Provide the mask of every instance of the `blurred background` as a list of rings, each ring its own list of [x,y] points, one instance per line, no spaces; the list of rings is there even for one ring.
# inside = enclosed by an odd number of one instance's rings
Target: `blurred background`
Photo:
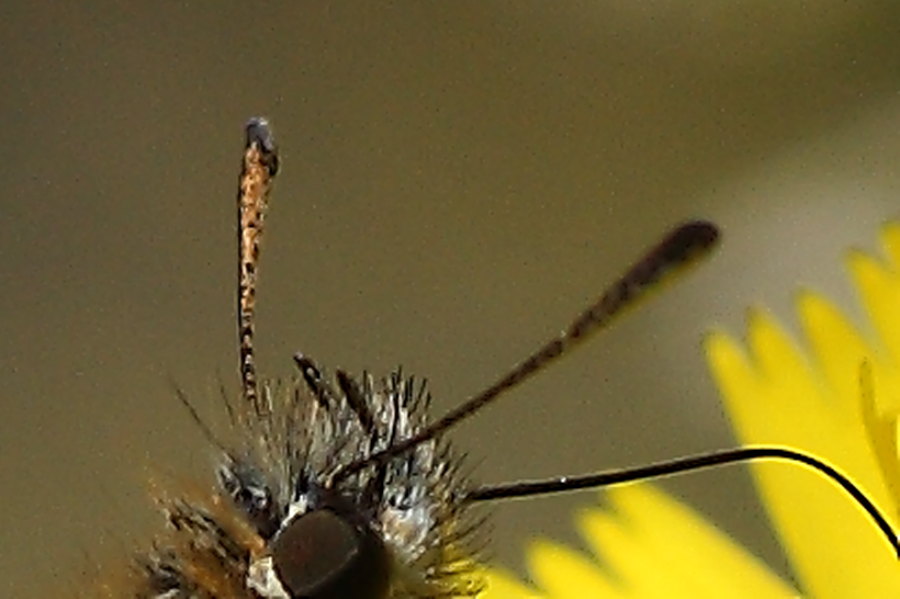
[[[456,430],[452,438],[472,459],[481,482],[497,482],[630,465],[734,444],[700,351],[703,333],[717,326],[742,336],[747,305],[767,305],[793,329],[792,297],[801,284],[826,292],[858,317],[840,258],[849,245],[877,251],[878,224],[897,215],[900,201],[900,6],[892,1],[546,2],[266,3],[5,3],[0,12],[3,138],[0,166],[0,367],[1,595],[36,598],[77,575],[89,557],[123,553],[162,523],[146,494],[148,470],[211,481],[211,450],[172,393],[172,381],[185,389],[204,416],[219,419],[218,380],[236,390],[234,315],[234,197],[244,121],[256,113],[271,117],[283,156],[263,257],[258,336],[261,370],[268,375],[293,375],[290,355],[299,349],[327,366],[386,373],[397,365],[428,378],[440,412],[482,388],[561,327],[670,225],[691,217],[711,218],[724,228],[724,245],[714,260],[582,349]],[[666,480],[664,487],[700,510],[787,576],[787,568],[742,468]],[[493,506],[492,555],[521,573],[524,542],[540,534],[577,544],[570,512],[598,500],[589,493]]]

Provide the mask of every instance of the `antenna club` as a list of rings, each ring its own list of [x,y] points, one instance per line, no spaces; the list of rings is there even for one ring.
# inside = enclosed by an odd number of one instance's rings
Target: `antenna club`
[[[718,242],[721,236],[720,230],[716,225],[709,221],[703,220],[691,220],[683,224],[676,229],[672,236],[677,239],[683,239],[686,245],[692,246],[695,245],[701,247],[707,248],[712,246]]]
[[[264,164],[269,171],[269,176],[274,176],[278,170],[278,161],[277,148],[272,130],[268,120],[263,117],[252,117],[247,122],[245,127],[246,135],[246,146],[248,149],[255,146],[260,154],[260,162]]]
[[[338,482],[370,465],[382,463],[411,449],[422,442],[436,437],[493,402],[500,396],[561,357],[592,334],[605,328],[625,311],[647,295],[649,291],[710,253],[720,235],[717,227],[708,221],[695,220],[677,227],[641,257],[591,305],[557,336],[551,339],[500,378],[496,382],[428,426],[406,439],[341,468],[334,474],[333,480]]]
[[[658,244],[656,252],[652,252],[653,261],[657,264],[685,265],[692,262],[698,257],[706,254],[718,244],[721,235],[717,226],[710,222],[701,220],[687,222],[677,227]]]
[[[264,117],[252,117],[246,122],[247,145],[255,142],[267,151],[275,151],[274,139],[268,119]]]

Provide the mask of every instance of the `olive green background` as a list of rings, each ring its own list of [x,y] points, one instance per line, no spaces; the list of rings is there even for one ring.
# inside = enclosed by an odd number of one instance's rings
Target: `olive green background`
[[[396,365],[429,377],[439,411],[476,392],[562,326],[648,245],[677,221],[704,216],[722,225],[725,244],[713,261],[564,361],[514,392],[452,434],[483,482],[589,471],[733,445],[700,349],[703,333],[716,325],[741,335],[746,305],[765,303],[793,327],[792,295],[800,284],[827,291],[852,313],[854,300],[839,259],[847,245],[876,249],[877,224],[897,214],[900,201],[900,10],[896,2],[598,1],[590,2],[209,3],[6,3],[0,10],[2,157],[0,164],[0,390],[0,596],[33,598],[72,579],[90,559],[123,553],[159,526],[144,480],[150,472],[211,478],[211,451],[172,393],[172,381],[185,389],[205,416],[219,419],[218,380],[235,389],[234,287],[234,197],[244,121],[255,113],[270,116],[284,156],[263,254],[258,337],[261,369],[270,376],[291,374],[291,354],[299,349],[327,365],[385,373]],[[735,469],[668,480],[664,487],[687,499],[781,571],[787,570],[743,470]],[[493,506],[491,552],[502,564],[521,570],[525,541],[541,533],[576,543],[570,511],[596,501],[591,493]]]

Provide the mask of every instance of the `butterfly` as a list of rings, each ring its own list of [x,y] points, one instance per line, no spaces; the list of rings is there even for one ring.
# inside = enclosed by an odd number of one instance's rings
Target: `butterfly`
[[[263,117],[248,121],[238,187],[238,274],[237,295],[240,395],[224,401],[233,434],[225,441],[208,428],[181,392],[179,397],[220,455],[213,486],[158,492],[166,528],[117,580],[100,585],[104,596],[156,599],[424,599],[476,596],[482,587],[477,571],[483,517],[473,507],[491,501],[602,486],[758,458],[786,459],[812,466],[837,482],[865,508],[898,550],[896,536],[876,508],[846,477],[818,459],[790,449],[773,447],[737,448],[628,469],[543,480],[479,486],[470,480],[463,459],[445,439],[445,433],[607,326],[651,291],[711,253],[720,238],[718,229],[707,221],[691,221],[676,228],[644,254],[568,327],[488,387],[438,419],[429,415],[430,394],[423,382],[398,370],[382,377],[326,369],[306,354],[295,354],[296,376],[283,380],[258,378],[254,347],[256,295],[260,247],[273,182],[281,164],[270,125]]]

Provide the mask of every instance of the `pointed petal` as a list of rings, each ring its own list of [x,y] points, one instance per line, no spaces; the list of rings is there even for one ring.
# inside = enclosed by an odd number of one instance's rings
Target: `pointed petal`
[[[628,595],[619,593],[594,561],[587,556],[562,545],[543,540],[537,540],[532,543],[527,552],[528,567],[538,587],[544,591],[550,599],[583,599],[587,597],[627,597]]]
[[[685,505],[650,485],[637,484],[611,489],[607,492],[618,514],[629,523],[633,536],[640,539],[642,547],[666,565],[665,570],[679,575],[680,585],[691,590],[683,596],[716,598],[723,597],[749,597],[782,598],[796,597],[798,593],[768,569],[762,562],[701,516]],[[597,542],[593,537],[597,532],[595,521],[583,524],[593,547]],[[690,551],[681,551],[679,547],[689,547]]]
[[[874,257],[859,251],[849,252],[846,261],[864,308],[891,359],[895,361],[900,357],[900,309],[900,282],[894,272]]]
[[[486,588],[478,595],[478,599],[546,599],[545,596],[519,582],[516,577],[498,568],[490,568],[483,574],[486,582]]]

